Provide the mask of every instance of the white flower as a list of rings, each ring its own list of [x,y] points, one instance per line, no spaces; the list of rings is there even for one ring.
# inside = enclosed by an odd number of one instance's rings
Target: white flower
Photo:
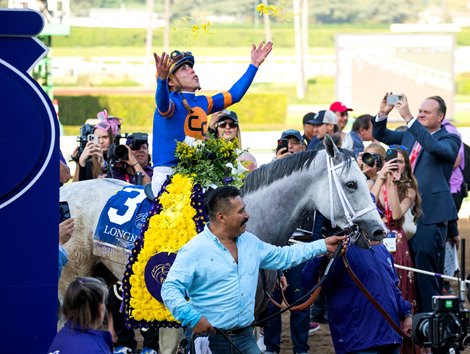
[[[193,147],[195,145],[196,141],[196,139],[192,137],[188,136],[185,136],[185,138],[184,143],[188,145],[189,146]]]
[[[248,171],[241,163],[237,163],[236,168],[232,163],[228,163],[227,162],[226,167],[229,167],[231,170],[231,175],[234,176],[239,176],[245,172]]]

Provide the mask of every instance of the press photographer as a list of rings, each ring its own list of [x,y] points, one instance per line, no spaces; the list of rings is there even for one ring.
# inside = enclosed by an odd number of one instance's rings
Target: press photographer
[[[412,334],[414,343],[421,346],[431,347],[433,353],[439,354],[450,353],[459,353],[467,347],[470,343],[470,312],[466,309],[462,309],[458,298],[454,296],[433,296],[433,313],[421,313],[414,316]]]
[[[153,174],[153,170],[150,163],[150,156],[148,152],[148,134],[144,133],[134,133],[123,138],[126,138],[126,144],[120,144],[121,137],[116,135],[115,142],[109,148],[108,170],[106,174],[106,178],[113,178],[137,185],[144,185],[151,182],[151,178]]]
[[[366,176],[369,182],[375,181],[377,177],[377,172],[382,168],[384,159],[386,155],[386,151],[380,144],[376,143],[370,143],[365,149],[363,153],[359,153],[357,158],[359,166],[361,170]]]

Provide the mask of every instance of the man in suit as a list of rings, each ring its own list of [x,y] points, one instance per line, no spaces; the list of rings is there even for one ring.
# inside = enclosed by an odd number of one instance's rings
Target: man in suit
[[[461,142],[458,136],[447,132],[441,124],[446,115],[446,103],[440,96],[433,96],[424,100],[420,106],[418,116],[414,118],[410,111],[405,94],[393,105],[387,104],[387,93],[380,102],[380,110],[373,122],[373,137],[387,145],[398,144],[406,147],[412,164],[414,173],[418,181],[419,192],[422,199],[422,208],[423,214],[417,219],[417,231],[415,235],[409,242],[413,260],[416,268],[442,274],[444,265],[444,248],[447,230],[447,221],[456,219],[457,215],[455,206],[450,191],[449,181]],[[423,312],[432,311],[432,296],[441,294],[442,282],[436,278],[428,275],[416,274],[416,278],[418,301],[418,311]],[[404,132],[393,131],[387,128],[387,116],[395,107],[409,128]]]

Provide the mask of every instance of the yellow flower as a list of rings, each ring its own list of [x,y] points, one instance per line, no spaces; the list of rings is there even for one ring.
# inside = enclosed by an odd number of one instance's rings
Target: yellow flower
[[[277,16],[279,11],[277,7],[273,5],[266,5],[262,3],[263,4],[259,4],[256,8],[256,11],[259,12],[259,15],[268,15]]]
[[[137,257],[137,261],[132,266],[133,274],[129,279],[131,287],[130,292],[130,305],[132,310],[129,316],[138,321],[176,321],[163,304],[153,297],[147,289],[144,275],[146,263],[157,253],[164,252],[175,253],[186,243],[196,235],[196,226],[193,220],[197,212],[191,205],[191,197],[193,186],[193,179],[176,173],[159,200],[162,209],[160,213],[150,218],[148,228],[144,236],[144,244]]]

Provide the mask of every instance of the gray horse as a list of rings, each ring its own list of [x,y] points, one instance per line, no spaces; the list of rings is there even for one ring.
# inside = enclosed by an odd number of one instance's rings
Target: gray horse
[[[258,168],[247,176],[242,192],[251,217],[246,229],[265,241],[277,245],[285,245],[293,232],[300,223],[301,216],[308,210],[317,210],[341,228],[346,228],[353,223],[357,224],[370,240],[380,240],[384,238],[386,229],[371,199],[365,178],[351,155],[336,148],[331,139],[325,138],[324,150],[299,153]],[[69,263],[63,270],[60,286],[61,294],[75,277],[89,275],[94,265],[100,261],[120,280],[124,273],[125,266],[93,255],[93,235],[101,211],[110,196],[127,184],[119,181],[108,179],[97,179],[88,181],[73,183],[61,188],[60,199],[69,202],[71,214],[75,219],[75,230],[71,240],[65,246],[69,254]],[[260,312],[266,303],[262,291],[258,291],[256,313]],[[275,276],[269,276],[266,285],[268,291],[274,288]]]

